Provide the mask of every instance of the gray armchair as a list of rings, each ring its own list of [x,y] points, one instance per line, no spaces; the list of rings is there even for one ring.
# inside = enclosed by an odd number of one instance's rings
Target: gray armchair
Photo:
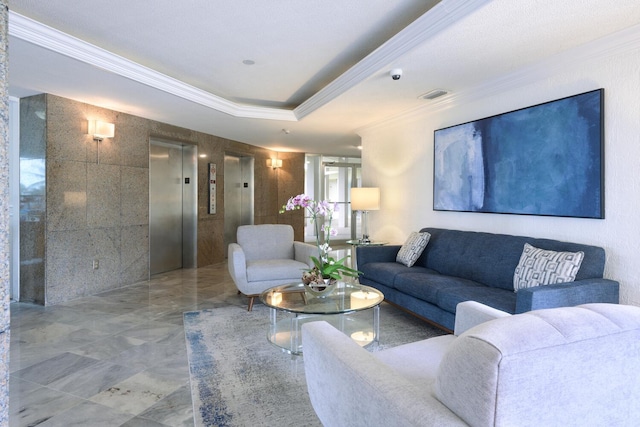
[[[294,231],[290,225],[285,225],[263,224],[265,225],[245,225],[237,228],[237,243],[230,244],[228,248],[228,270],[239,292],[249,297],[248,311],[252,310],[254,298],[270,287],[288,283],[301,281],[302,272],[314,266],[310,258],[318,255],[316,246],[294,241]]]
[[[516,315],[489,311],[477,303],[464,302],[457,305],[456,331],[460,336],[449,335],[424,340],[373,353],[364,350],[350,338],[323,321],[306,323],[303,327],[305,373],[311,402],[324,426],[482,426],[640,426],[640,380],[640,307],[603,303],[532,311]],[[479,309],[479,313],[459,325],[458,320]],[[459,332],[477,322],[482,322],[463,333]]]

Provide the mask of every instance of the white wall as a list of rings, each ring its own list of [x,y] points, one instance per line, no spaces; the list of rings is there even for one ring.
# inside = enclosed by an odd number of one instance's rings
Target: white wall
[[[632,35],[633,43],[629,44],[629,34],[620,38],[617,48],[611,48],[611,37],[603,54],[602,42],[591,43],[592,55],[585,55],[584,48],[557,56],[553,66],[548,61],[530,68],[518,84],[507,90],[497,88],[492,95],[477,95],[487,90],[468,91],[466,96],[458,96],[451,106],[427,107],[386,123],[361,130],[364,185],[381,187],[381,210],[370,214],[370,228],[373,239],[401,244],[410,232],[427,226],[533,236],[604,246],[607,254],[605,277],[621,282],[621,302],[640,306],[640,45],[640,30]],[[605,220],[471,213],[433,212],[433,132],[437,129],[592,90],[605,88]]]

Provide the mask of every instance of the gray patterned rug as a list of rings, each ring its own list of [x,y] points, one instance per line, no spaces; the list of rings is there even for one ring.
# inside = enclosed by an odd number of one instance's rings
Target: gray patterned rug
[[[303,357],[290,356],[268,342],[266,336],[269,320],[267,307],[257,304],[251,313],[234,306],[184,313],[184,322],[190,371],[192,401],[194,406],[195,426],[321,426],[309,401],[304,375]],[[383,302],[380,314],[380,349],[394,346],[442,334],[443,332]]]

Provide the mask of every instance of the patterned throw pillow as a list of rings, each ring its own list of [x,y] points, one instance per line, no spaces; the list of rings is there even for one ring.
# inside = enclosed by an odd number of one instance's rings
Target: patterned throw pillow
[[[399,251],[397,255],[396,261],[410,267],[415,263],[424,250],[428,243],[431,236],[428,232],[412,232],[407,239]]]
[[[539,249],[527,243],[526,242],[518,265],[515,270],[514,277],[514,288],[515,292],[521,289],[544,285],[563,283],[574,281],[584,257],[584,252],[559,252],[548,250]]]

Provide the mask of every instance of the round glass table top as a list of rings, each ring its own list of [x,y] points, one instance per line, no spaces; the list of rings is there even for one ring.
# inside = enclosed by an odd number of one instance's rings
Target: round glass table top
[[[327,295],[316,296],[306,291],[303,283],[291,283],[270,288],[261,294],[260,299],[266,306],[279,310],[295,313],[314,314],[338,314],[369,309],[378,305],[384,300],[384,296],[381,292],[374,288],[356,283],[338,282],[334,290]]]

